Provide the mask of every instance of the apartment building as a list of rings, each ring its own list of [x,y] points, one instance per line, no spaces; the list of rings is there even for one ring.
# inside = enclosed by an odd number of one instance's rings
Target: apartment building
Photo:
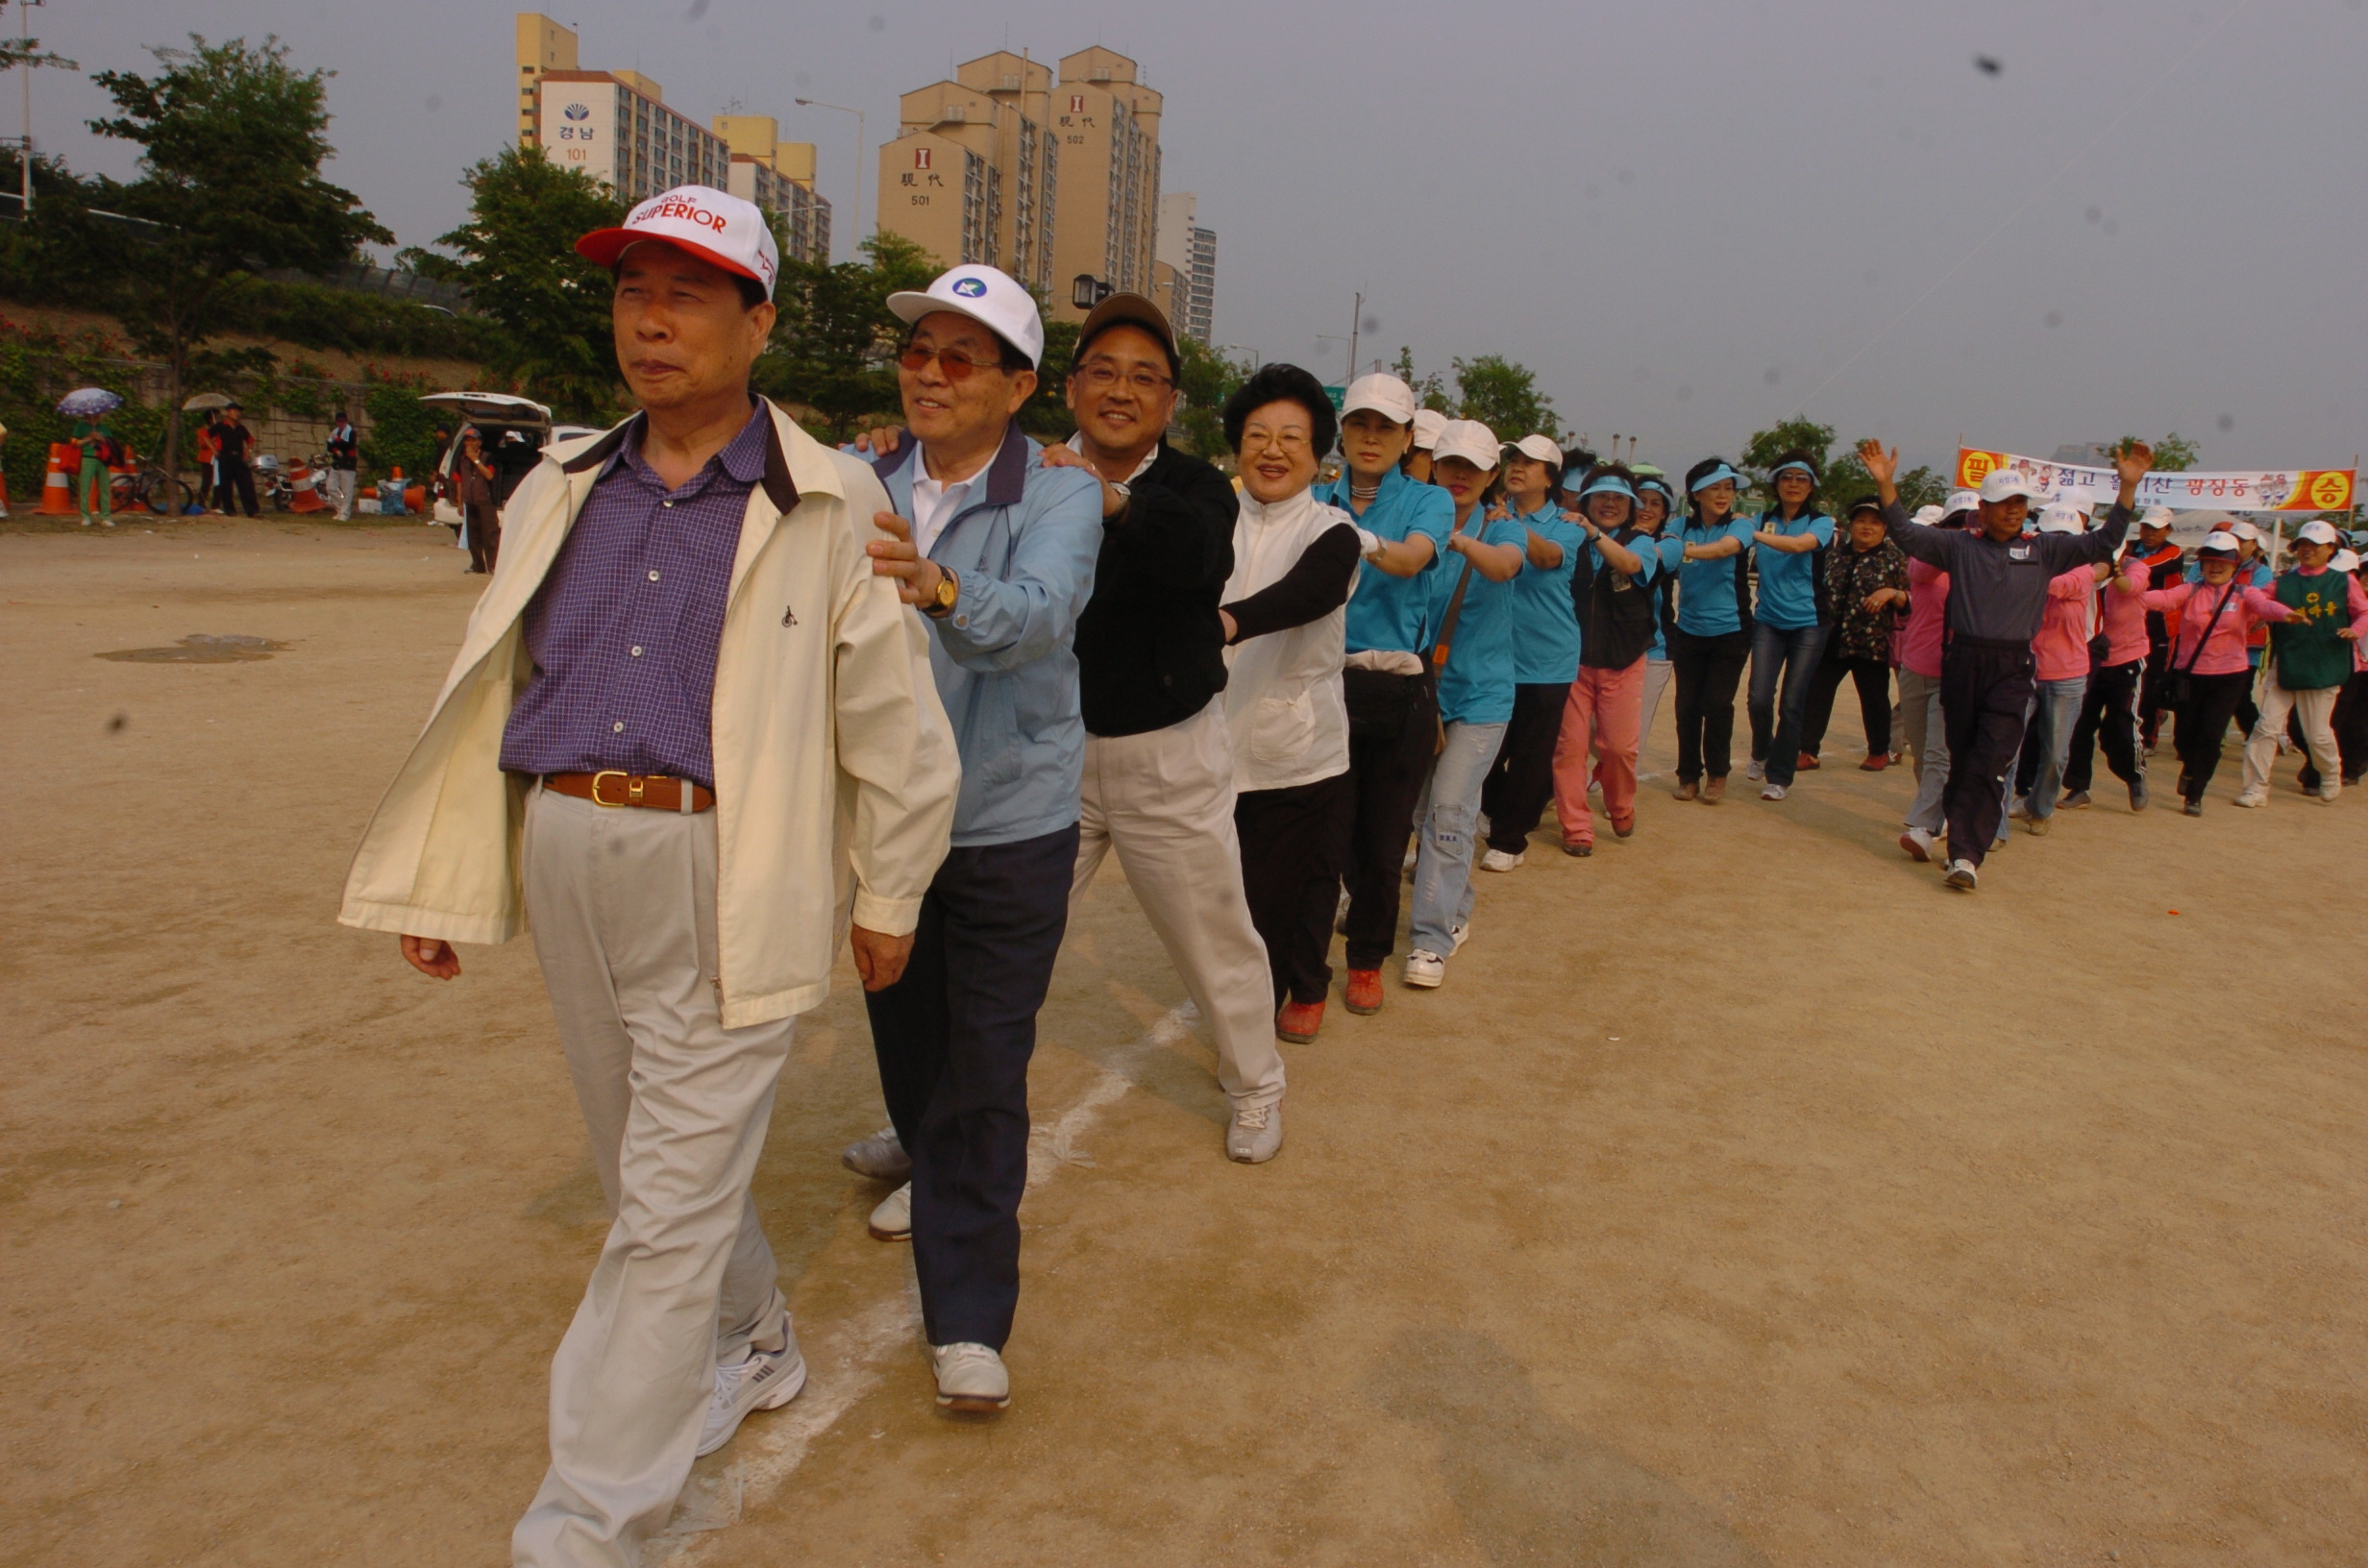
[[[1197,225],[1196,196],[1186,191],[1161,195],[1154,267],[1158,289],[1153,295],[1180,332],[1206,346],[1212,342],[1217,237],[1215,231]]]

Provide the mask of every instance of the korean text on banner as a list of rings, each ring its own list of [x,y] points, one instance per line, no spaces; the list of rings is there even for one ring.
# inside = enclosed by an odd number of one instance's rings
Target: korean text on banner
[[[2141,482],[2137,502],[2139,508],[2160,505],[2177,510],[2218,509],[2235,511],[2317,513],[2349,511],[2355,502],[2356,471],[2351,469],[2197,472],[2150,472]],[[2112,469],[2050,462],[2003,452],[1959,449],[1956,481],[1959,488],[1977,488],[1986,476],[2002,468],[2021,474],[2052,498],[2109,505],[2119,495],[2119,478]]]

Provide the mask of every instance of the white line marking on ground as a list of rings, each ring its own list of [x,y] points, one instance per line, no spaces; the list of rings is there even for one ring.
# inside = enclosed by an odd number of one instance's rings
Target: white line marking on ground
[[[739,1522],[748,1509],[764,1505],[802,1464],[812,1445],[881,1381],[880,1364],[900,1346],[912,1346],[920,1319],[917,1298],[909,1286],[806,1349],[810,1382],[784,1412],[767,1417],[735,1440],[733,1462],[710,1476],[694,1474],[663,1533],[648,1542],[645,1556],[654,1568],[693,1568],[706,1558],[710,1533]],[[1197,1012],[1188,1000],[1170,1011],[1119,1058],[1119,1066],[1104,1066],[1085,1092],[1054,1120],[1031,1127],[1028,1185],[1033,1189],[1069,1165],[1092,1168],[1096,1162],[1078,1146],[1105,1111],[1135,1084],[1131,1074],[1146,1058],[1189,1037]]]

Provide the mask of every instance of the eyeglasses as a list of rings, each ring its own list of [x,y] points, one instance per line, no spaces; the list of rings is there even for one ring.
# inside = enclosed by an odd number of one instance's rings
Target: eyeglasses
[[[1289,453],[1299,453],[1308,451],[1313,444],[1307,432],[1292,428],[1275,430],[1261,427],[1250,427],[1244,431],[1242,446],[1245,452],[1271,445]]]
[[[1123,380],[1132,391],[1141,396],[1149,397],[1162,393],[1173,384],[1170,379],[1143,369],[1124,374],[1107,361],[1094,361],[1073,372],[1080,384],[1097,393],[1107,391]]]
[[[1000,369],[999,361],[982,361],[956,348],[929,349],[913,346],[902,351],[897,362],[906,371],[919,375],[935,358],[948,381],[958,383],[964,381],[980,369]]]

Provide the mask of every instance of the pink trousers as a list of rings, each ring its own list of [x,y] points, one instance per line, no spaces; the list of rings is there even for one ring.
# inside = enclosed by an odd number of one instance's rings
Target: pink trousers
[[[1604,808],[1616,831],[1633,826],[1646,659],[1640,657],[1629,666],[1616,671],[1581,666],[1566,699],[1553,762],[1556,809],[1565,845],[1585,845],[1593,843],[1593,820],[1587,798],[1591,775],[1601,784]]]

